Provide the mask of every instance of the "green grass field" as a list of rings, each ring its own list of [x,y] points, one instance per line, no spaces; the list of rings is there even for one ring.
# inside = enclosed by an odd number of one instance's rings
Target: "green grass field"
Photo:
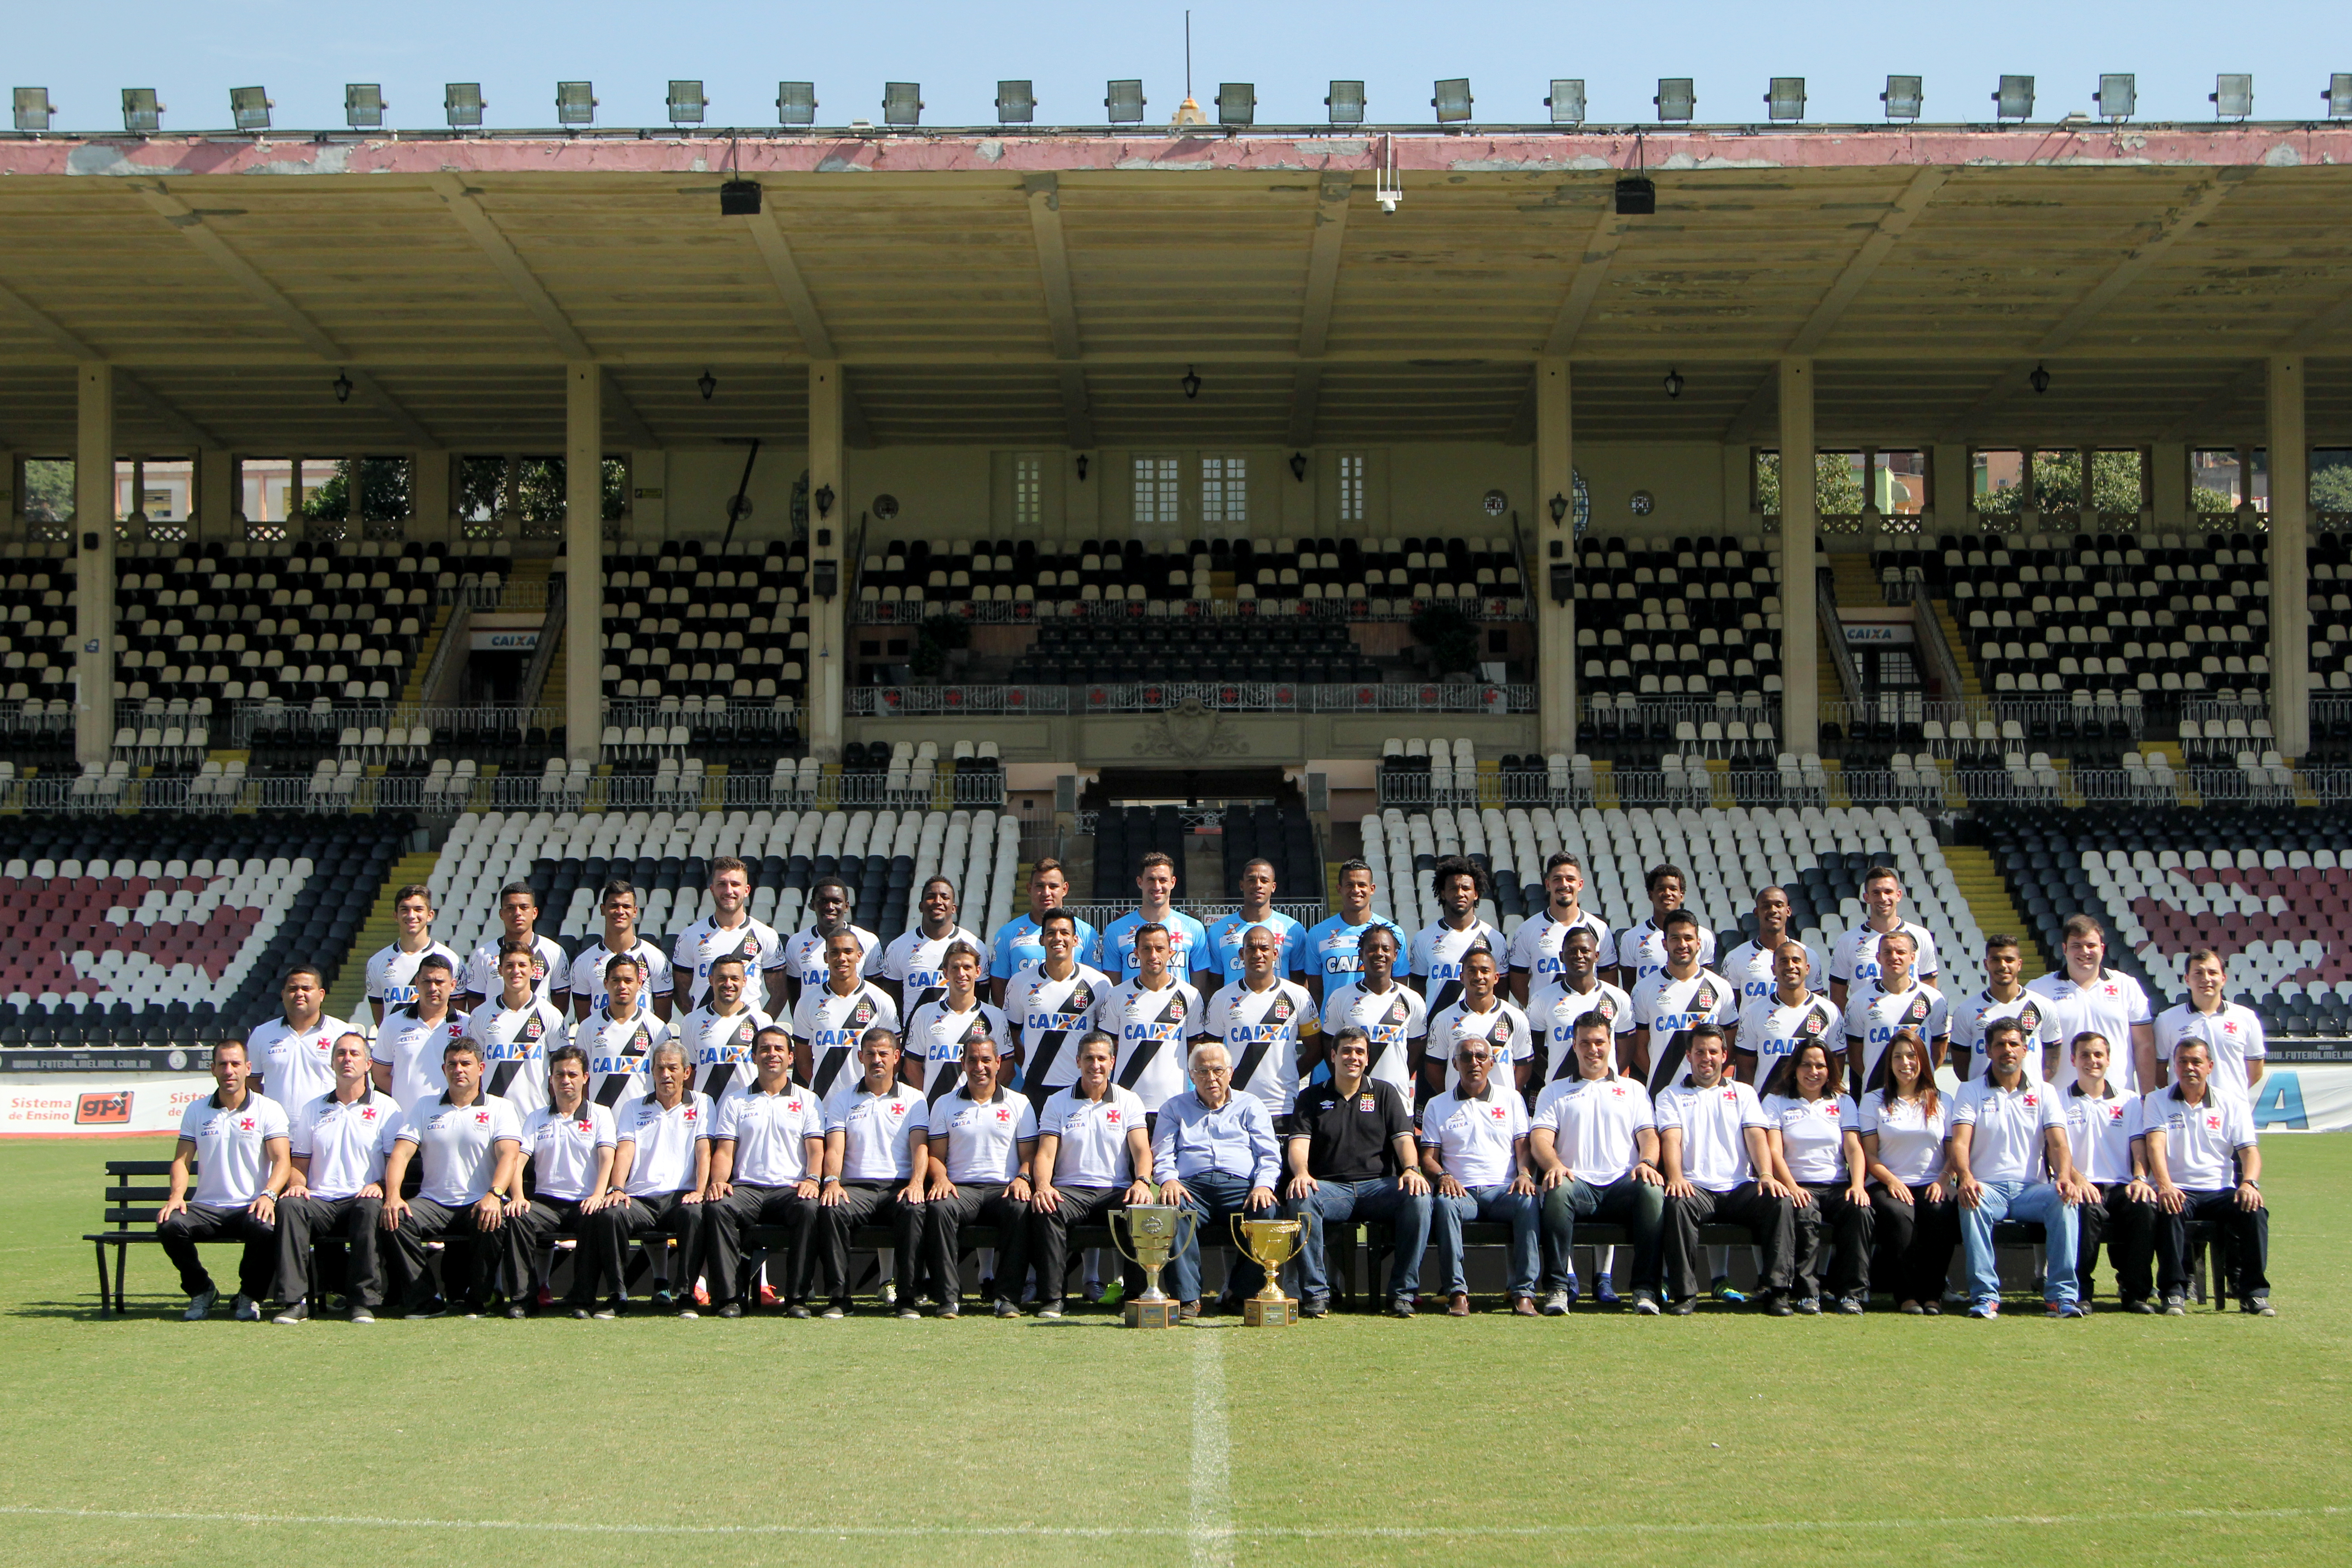
[[[0,1143],[6,1419],[0,1422],[0,1563],[89,1563],[730,1562],[1208,1563],[1549,1562],[1600,1555],[1706,1563],[2327,1563],[2352,1549],[2352,1136],[2270,1140],[2275,1321],[2197,1311],[2181,1321],[2104,1313],[2087,1321],[1759,1318],[1331,1319],[1274,1333],[1222,1320],[1156,1336],[1125,1332],[1100,1313],[1041,1322],[438,1321],[414,1324],[182,1325],[170,1268],[152,1247],[132,1255],[132,1316],[101,1321],[89,1247],[103,1160],[169,1152],[160,1140]]]

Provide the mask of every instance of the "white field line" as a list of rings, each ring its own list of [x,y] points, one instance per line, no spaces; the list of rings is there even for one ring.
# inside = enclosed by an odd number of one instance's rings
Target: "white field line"
[[[1234,1533],[1230,1491],[1230,1446],[1221,1331],[1212,1331],[1195,1334],[1189,1517],[1190,1559],[1192,1568],[1232,1568]]]

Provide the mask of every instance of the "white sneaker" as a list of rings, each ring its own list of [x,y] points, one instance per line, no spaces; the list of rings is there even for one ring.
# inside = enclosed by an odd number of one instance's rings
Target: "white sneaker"
[[[1556,1289],[1549,1293],[1541,1308],[1542,1315],[1552,1316],[1565,1315],[1569,1312],[1571,1298],[1567,1289]]]

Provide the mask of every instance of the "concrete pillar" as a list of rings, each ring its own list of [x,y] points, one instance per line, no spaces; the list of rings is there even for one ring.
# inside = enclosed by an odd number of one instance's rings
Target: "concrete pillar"
[[[2161,531],[2179,531],[2189,527],[2189,501],[2186,443],[2177,442],[2157,442],[2149,450],[2150,503],[2156,529]]]
[[[838,761],[842,753],[848,654],[844,596],[850,576],[845,564],[846,509],[843,445],[843,368],[837,361],[812,362],[809,372],[810,577],[811,590],[807,709],[804,724],[811,754],[827,762]],[[833,563],[836,589],[830,598],[818,598],[814,591],[822,564]],[[819,496],[830,495],[830,508],[820,507]]]
[[[1969,448],[1963,444],[1936,444],[1930,451],[1930,497],[1933,513],[1934,534],[1973,532],[1971,466]],[[1933,545],[1933,534],[1924,542]]]
[[[191,531],[191,540],[234,541],[241,537],[241,531],[233,521],[236,510],[236,468],[233,455],[226,449],[205,448],[196,454],[194,490],[195,525]]]
[[[1779,363],[1782,638],[1781,661],[1784,688],[1780,731],[1782,748],[1801,754],[1819,750],[1818,637],[1815,591],[1817,511],[1812,362],[1808,358],[1786,358]]]
[[[1573,565],[1573,456],[1570,366],[1566,357],[1546,356],[1537,361],[1536,477],[1536,532],[1545,542],[1526,565],[1532,577],[1525,587],[1537,606],[1537,681],[1541,745],[1545,753],[1574,752],[1578,715],[1575,602],[1556,605],[1550,594],[1549,569],[1556,560]],[[1570,508],[1562,522],[1552,524],[1554,498],[1567,500]]]
[[[602,721],[601,672],[603,658],[601,619],[603,573],[601,368],[591,362],[567,364],[565,543],[568,576],[565,622],[566,757],[593,762],[599,753]]]
[[[412,452],[411,515],[407,535],[411,540],[428,541],[456,540],[457,531],[451,516],[451,458],[446,450],[426,449]]]
[[[78,368],[78,429],[76,453],[76,752],[79,762],[104,763],[109,760],[115,725],[115,450],[112,368],[104,363],[85,363]]]
[[[2310,644],[2307,557],[2309,490],[2304,356],[2299,354],[2273,355],[2268,363],[2269,604],[2272,723],[2278,750],[2287,758],[2300,758],[2309,750]]]

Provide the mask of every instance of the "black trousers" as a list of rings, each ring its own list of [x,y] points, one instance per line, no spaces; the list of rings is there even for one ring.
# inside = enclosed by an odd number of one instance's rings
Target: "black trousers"
[[[635,1197],[598,1211],[585,1218],[581,1249],[576,1258],[576,1294],[586,1300],[601,1295],[625,1300],[627,1248],[637,1237],[657,1232],[678,1242],[680,1267],[688,1287],[703,1249],[708,1205],[682,1203],[683,1194],[673,1193]]]
[[[2076,1273],[2078,1299],[2087,1304],[2092,1299],[2094,1268],[2102,1242],[2105,1243],[2121,1302],[2148,1300],[2154,1290],[2152,1273],[2159,1210],[2153,1201],[2135,1201],[2128,1196],[2128,1183],[2099,1184],[2100,1202],[2079,1205]]]
[[[823,1269],[823,1286],[830,1300],[845,1305],[853,1295],[848,1268],[852,1234],[861,1226],[885,1222],[890,1226],[899,1263],[902,1302],[914,1300],[914,1275],[920,1246],[923,1205],[901,1202],[898,1195],[907,1184],[902,1179],[885,1182],[844,1182],[838,1186],[838,1203],[818,1205],[819,1253]]]
[[[1869,1267],[1874,1227],[1872,1205],[1853,1203],[1844,1184],[1801,1184],[1815,1201],[1793,1212],[1793,1289],[1798,1300],[1810,1299],[1826,1292],[1834,1299],[1866,1294],[1870,1284]],[[1829,1253],[1824,1268],[1823,1250]]]
[[[213,1280],[197,1254],[198,1242],[242,1239],[245,1244],[238,1268],[239,1292],[258,1300],[268,1298],[277,1260],[277,1228],[256,1216],[249,1208],[228,1208],[192,1204],[158,1226],[162,1248],[179,1271],[183,1291],[193,1297],[213,1288]]]
[[[1068,1266],[1068,1233],[1075,1226],[1108,1224],[1108,1215],[1126,1206],[1126,1187],[1056,1186],[1059,1201],[1055,1212],[1030,1211],[1031,1248],[1036,1264],[1039,1304],[1060,1301],[1065,1295]],[[1142,1270],[1122,1258],[1121,1273],[1129,1297],[1139,1295],[1144,1288]]]
[[[805,1275],[812,1260],[812,1236],[817,1207],[815,1201],[799,1196],[793,1185],[761,1186],[736,1183],[726,1198],[702,1206],[711,1211],[705,1219],[705,1273],[713,1307],[741,1300],[746,1286],[741,1275],[751,1233],[758,1226],[782,1227],[789,1234],[782,1265],[772,1280],[780,1296],[790,1301],[805,1300]]]
[[[1009,1197],[1009,1184],[958,1184],[952,1197],[929,1199],[921,1205],[923,1254],[942,1306],[961,1296],[959,1264],[960,1226],[977,1220],[998,1227],[1001,1238],[994,1279],[998,1295],[1018,1297],[1025,1272],[1031,1214],[1028,1204]]]
[[[345,1292],[354,1303],[373,1309],[384,1303],[379,1241],[382,1199],[354,1196],[329,1199],[305,1194],[283,1199],[278,1204],[276,1300],[290,1302],[306,1300],[311,1293],[313,1245],[321,1237],[340,1237],[346,1248]]]
[[[2158,1211],[2154,1226],[2158,1283],[2165,1295],[2186,1294],[2189,1288],[2189,1251],[2186,1225],[2192,1220],[2220,1225],[2229,1244],[2225,1254],[2230,1272],[2229,1293],[2242,1299],[2269,1292],[2267,1277],[2268,1207],[2249,1212],[2238,1207],[2233,1188],[2207,1192],[2183,1191],[2187,1202],[2179,1215]]]
[[[509,1218],[501,1230],[506,1291],[510,1300],[528,1301],[534,1296],[539,1264],[552,1247],[560,1231],[568,1229],[583,1240],[588,1218],[580,1214],[580,1199],[534,1197],[523,1215]],[[572,1282],[564,1302],[568,1306],[588,1305],[593,1301],[593,1268],[576,1258]]]
[[[1789,1289],[1794,1239],[1793,1206],[1790,1199],[1765,1195],[1752,1180],[1722,1194],[1697,1187],[1687,1196],[1666,1199],[1668,1288],[1676,1300],[1697,1295],[1698,1282],[1707,1277],[1699,1237],[1701,1227],[1709,1223],[1745,1225],[1763,1256],[1760,1287],[1784,1292]]]
[[[421,1307],[430,1297],[427,1247],[432,1239],[445,1240],[442,1271],[443,1291],[447,1300],[479,1304],[494,1284],[498,1253],[496,1234],[481,1229],[479,1212],[475,1206],[449,1207],[421,1196],[411,1200],[397,1229],[391,1233],[394,1290],[407,1310]]]
[[[1913,1202],[1906,1205],[1875,1183],[1870,1188],[1874,1238],[1888,1268],[1881,1283],[1897,1301],[1930,1303],[1939,1300],[1948,1279],[1951,1257],[1960,1239],[1957,1200],[1948,1194],[1940,1204],[1925,1202],[1926,1185],[1908,1187]]]

